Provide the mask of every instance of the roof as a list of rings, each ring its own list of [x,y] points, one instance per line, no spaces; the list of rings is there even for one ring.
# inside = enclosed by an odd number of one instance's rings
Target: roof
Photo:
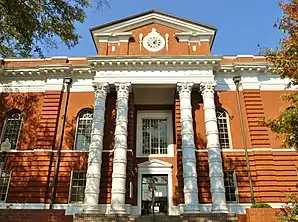
[[[199,23],[199,22],[189,19],[170,14],[158,10],[152,9],[154,10],[150,10],[140,13],[130,16],[120,19],[110,22],[100,25],[90,28],[90,31],[94,31],[94,30],[102,28],[113,25],[118,23],[127,21],[133,19],[143,16],[153,13],[161,14],[162,15],[167,16],[187,22],[197,25],[202,26],[206,28],[212,29],[217,32],[217,28],[213,26]]]

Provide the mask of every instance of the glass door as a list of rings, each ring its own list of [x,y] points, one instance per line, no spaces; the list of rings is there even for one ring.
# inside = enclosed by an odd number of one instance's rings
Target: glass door
[[[155,214],[168,214],[168,175],[142,175],[142,192],[141,190],[142,196],[142,215],[145,215],[152,214],[153,210]]]

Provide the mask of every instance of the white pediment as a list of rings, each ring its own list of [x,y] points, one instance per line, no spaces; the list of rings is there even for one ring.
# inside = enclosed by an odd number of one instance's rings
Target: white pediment
[[[194,36],[200,35],[205,36],[209,36],[210,41],[213,42],[213,39],[216,32],[216,28],[211,26],[202,24],[198,22],[172,15],[162,12],[154,10],[153,10],[135,15],[98,26],[91,28],[90,30],[93,36],[112,35],[118,35],[118,33],[128,33],[137,28],[145,26],[149,24],[155,23],[176,29],[180,31],[183,34],[187,33]]]
[[[171,168],[172,166],[173,165],[167,162],[155,159],[154,159],[138,164],[138,168]]]

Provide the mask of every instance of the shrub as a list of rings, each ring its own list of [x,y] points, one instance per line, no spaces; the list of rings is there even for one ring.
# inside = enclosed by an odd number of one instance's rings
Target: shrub
[[[296,221],[298,221],[298,195],[297,193],[293,193],[291,194],[287,194],[286,196],[288,200],[288,203],[284,204],[282,209],[279,209],[275,214],[276,218],[279,220],[287,222]]]
[[[252,204],[251,208],[272,208],[269,204],[265,203],[256,203]]]

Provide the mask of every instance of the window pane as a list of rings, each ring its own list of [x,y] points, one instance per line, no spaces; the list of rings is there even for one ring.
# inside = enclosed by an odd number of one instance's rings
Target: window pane
[[[76,150],[88,150],[91,142],[91,137],[93,118],[93,112],[91,109],[88,109],[81,111],[79,115],[77,124],[76,141]]]
[[[72,175],[71,188],[71,202],[83,202],[84,200],[85,191],[86,183],[86,172],[74,171]]]
[[[226,195],[226,201],[228,201],[232,202],[237,201],[236,190],[236,183],[234,175],[235,171],[224,171],[224,183]]]
[[[9,186],[10,172],[8,171],[3,171],[0,179],[0,201],[5,201],[6,195],[6,194],[8,191]]]
[[[22,122],[22,118],[21,113],[20,111],[16,111],[7,115],[5,122],[5,127],[3,133],[2,141],[0,142],[6,141],[4,140],[9,139],[9,141],[11,144],[11,149],[16,149],[16,147],[19,135]]]
[[[230,148],[229,130],[228,125],[228,117],[227,113],[223,110],[221,109],[217,109],[216,111],[218,127],[219,135],[219,140],[221,147],[221,148],[225,149],[226,148]]]
[[[167,154],[168,141],[167,134],[167,119],[151,119],[147,118],[149,119],[142,119],[142,150],[143,154]]]

